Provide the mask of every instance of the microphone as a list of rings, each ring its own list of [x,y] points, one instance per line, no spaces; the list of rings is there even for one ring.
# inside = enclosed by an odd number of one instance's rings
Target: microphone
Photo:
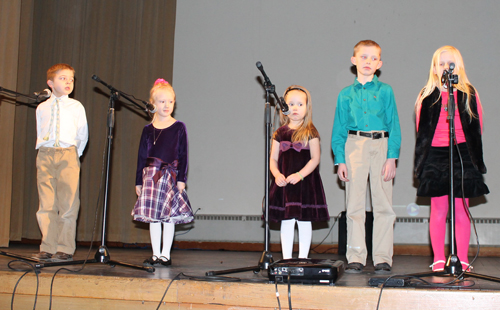
[[[271,86],[272,84],[273,94],[284,116],[285,115],[291,114],[290,113],[288,106],[285,101],[283,97],[278,97],[275,91],[274,90],[274,86],[271,82],[269,78],[266,74],[263,67],[262,63],[259,61],[257,61],[256,65],[259,70],[262,74],[265,80],[265,85],[267,86]],[[265,91],[268,91],[267,87]]]
[[[284,97],[280,97],[280,104],[281,110],[284,116],[285,115],[289,115],[290,113],[288,106],[285,101]]]
[[[444,70],[441,78],[441,81],[444,85],[446,82],[446,80],[448,75],[452,75],[453,71],[455,68],[455,63],[451,63],[449,64],[449,68],[447,71],[446,69]]]
[[[143,103],[146,107],[146,111],[150,112],[151,113],[156,113],[157,111],[157,106],[153,104],[143,101],[142,101]]]
[[[266,74],[263,67],[262,63],[259,60],[256,64],[257,68],[259,69],[262,74],[264,78],[266,83],[273,84],[270,81],[270,80]]]
[[[97,82],[98,82],[105,86],[115,94],[112,95],[121,96],[136,105],[139,106],[136,101],[132,100],[127,96],[130,96],[116,89],[112,86],[103,81],[96,75],[92,75],[92,77],[91,78]],[[133,96],[135,100],[141,101],[146,107],[145,111],[147,111],[151,113],[153,113],[157,112],[157,107],[153,104],[147,102],[136,98]]]
[[[50,97],[52,93],[51,90],[47,89],[42,90],[44,91],[38,92],[34,92],[34,94],[37,98],[36,99],[37,102],[39,102],[46,98],[48,98]]]
[[[104,82],[101,80],[100,79],[98,76],[94,75],[93,74],[91,78],[96,81],[102,83]]]
[[[114,92],[115,90],[114,88],[103,81],[97,76],[95,75],[94,74],[91,78],[96,81],[102,84],[112,91]]]
[[[442,74],[441,81],[441,82],[445,87],[446,89],[446,83],[448,74],[449,74],[448,70],[444,69]],[[450,66],[451,68],[451,65]]]

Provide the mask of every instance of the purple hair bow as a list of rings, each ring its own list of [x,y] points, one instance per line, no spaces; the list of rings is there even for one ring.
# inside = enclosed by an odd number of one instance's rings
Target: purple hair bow
[[[280,151],[284,152],[285,151],[290,150],[288,149],[292,148],[296,151],[299,152],[303,149],[309,149],[309,147],[303,147],[301,142],[295,142],[284,141],[280,142]]]

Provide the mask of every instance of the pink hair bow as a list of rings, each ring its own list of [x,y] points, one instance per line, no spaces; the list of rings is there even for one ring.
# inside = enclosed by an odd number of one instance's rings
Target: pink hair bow
[[[167,84],[168,84],[168,81],[165,80],[161,78],[157,79],[154,84],[155,85],[162,83]]]

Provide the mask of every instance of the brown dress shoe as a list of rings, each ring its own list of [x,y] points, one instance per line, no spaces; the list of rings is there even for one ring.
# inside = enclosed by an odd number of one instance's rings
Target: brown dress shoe
[[[73,256],[74,255],[61,252],[57,252],[53,257],[53,259],[60,261],[71,261],[73,260]]]
[[[32,258],[40,260],[49,260],[54,256],[52,255],[54,254],[43,251],[41,251],[38,253],[33,255]]]

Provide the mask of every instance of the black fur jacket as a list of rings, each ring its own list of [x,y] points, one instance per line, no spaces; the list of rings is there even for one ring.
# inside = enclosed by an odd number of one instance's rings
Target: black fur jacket
[[[416,177],[419,178],[430,149],[442,106],[440,96],[440,90],[436,88],[431,94],[423,100],[420,115],[418,130],[416,140],[414,162],[414,172]],[[483,159],[481,132],[481,128],[478,114],[478,110],[474,88],[470,86],[471,92],[471,96],[469,104],[472,111],[475,117],[471,118],[465,109],[465,105],[467,98],[467,94],[457,90],[457,102],[460,118],[466,141],[467,148],[471,157],[474,167],[483,174],[487,171]]]

